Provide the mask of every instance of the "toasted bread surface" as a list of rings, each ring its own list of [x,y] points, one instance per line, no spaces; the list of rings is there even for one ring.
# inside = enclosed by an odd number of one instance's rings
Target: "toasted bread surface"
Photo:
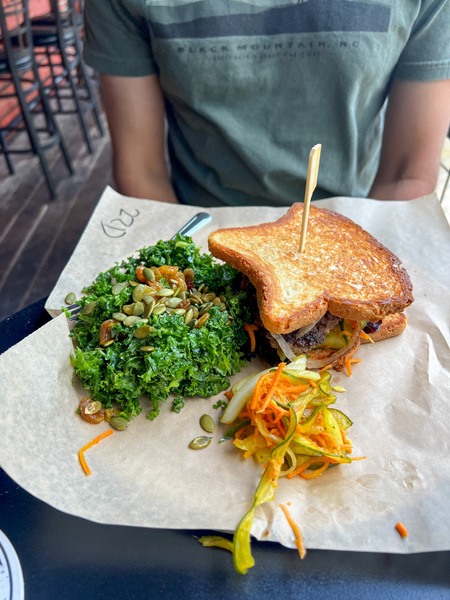
[[[403,313],[394,313],[396,314],[389,315],[383,318],[380,327],[376,332],[369,334],[372,341],[376,342],[399,335],[403,332],[407,324],[407,316]],[[360,343],[371,343],[370,340],[362,338]]]
[[[214,256],[230,264],[245,274],[256,288],[261,320],[269,332],[283,334],[300,328],[321,317],[328,310],[335,316],[357,320],[377,321],[390,314],[403,311],[413,300],[411,283],[408,275],[397,257],[366,231],[349,219],[333,211],[310,206],[306,246],[303,254],[298,251],[303,209],[303,204],[297,203],[278,221],[255,226],[221,229],[211,234],[209,238],[209,249]]]

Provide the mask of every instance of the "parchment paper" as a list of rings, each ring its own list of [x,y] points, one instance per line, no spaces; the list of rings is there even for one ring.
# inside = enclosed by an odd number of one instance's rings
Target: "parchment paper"
[[[450,549],[450,519],[448,509],[450,478],[448,416],[450,409],[450,349],[449,230],[436,199],[431,197],[406,203],[381,203],[376,201],[339,198],[320,202],[358,221],[401,258],[413,281],[415,302],[407,311],[409,323],[405,332],[397,338],[361,347],[358,353],[363,363],[354,366],[352,378],[337,373],[332,379],[348,391],[338,396],[337,405],[355,422],[350,431],[356,455],[367,459],[334,468],[316,480],[281,480],[273,502],[258,507],[252,533],[259,539],[276,541],[293,548],[293,534],[278,504],[285,502],[302,531],[308,548],[337,549],[404,553]],[[93,475],[86,478],[78,462],[77,450],[108,427],[85,424],[74,412],[83,391],[75,381],[68,357],[72,350],[66,317],[61,315],[0,357],[2,383],[0,438],[0,464],[13,479],[32,494],[62,511],[102,523],[168,528],[209,529],[232,532],[250,505],[262,471],[252,459],[246,460],[231,443],[217,444],[225,428],[219,425],[209,447],[201,451],[188,450],[188,443],[203,432],[197,420],[206,411],[218,420],[220,413],[212,408],[216,399],[191,399],[179,415],[171,412],[168,404],[153,423],[145,419],[145,413],[133,421],[126,433],[117,431],[85,454]],[[170,236],[200,209],[123,198],[107,189],[76,250],[49,300],[48,307],[56,314],[69,290],[77,293],[101,271],[140,247]],[[268,208],[228,209],[209,209],[213,217],[212,224],[192,237],[204,244],[209,232],[220,226],[266,221],[279,217],[285,209]],[[111,239],[103,233],[106,219],[119,214],[121,206],[127,211],[130,224],[121,226],[125,234]],[[401,520],[411,533],[402,540],[393,526]],[[233,380],[261,367],[257,360]]]

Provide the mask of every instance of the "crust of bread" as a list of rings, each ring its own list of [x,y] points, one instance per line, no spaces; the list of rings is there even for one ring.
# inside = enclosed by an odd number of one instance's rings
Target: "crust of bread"
[[[393,313],[401,312],[413,302],[412,285],[406,270],[402,268],[398,258],[366,231],[349,219],[331,210],[310,206],[305,250],[301,254],[298,247],[304,204],[296,203],[278,221],[255,226],[221,229],[211,234],[209,238],[209,250],[216,257],[228,263],[245,274],[256,288],[261,319],[268,332],[282,334],[291,332],[318,319],[328,311],[334,315],[359,321],[377,321]]]
[[[383,318],[380,327],[376,332],[369,334],[372,341],[376,342],[400,335],[406,327],[407,323],[407,316],[403,313],[394,313],[396,314],[389,315]],[[362,338],[361,341],[362,344],[371,343],[369,340]]]

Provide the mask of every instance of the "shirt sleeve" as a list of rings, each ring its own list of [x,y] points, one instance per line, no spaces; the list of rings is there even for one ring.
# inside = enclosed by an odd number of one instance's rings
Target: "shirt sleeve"
[[[423,2],[407,43],[402,53],[394,73],[395,78],[414,81],[430,81],[450,78],[450,0],[433,0]]]
[[[85,42],[83,56],[85,62],[97,71],[103,74],[130,77],[146,76],[155,73],[157,69],[153,59],[150,35],[146,19],[126,8],[120,0],[86,0],[84,10],[85,34]]]

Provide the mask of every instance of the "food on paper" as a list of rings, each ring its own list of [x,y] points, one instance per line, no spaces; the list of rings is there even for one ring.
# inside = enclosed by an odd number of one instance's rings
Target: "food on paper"
[[[152,404],[148,417],[153,420],[159,413],[159,403],[174,395],[173,408],[178,412],[184,404],[185,398],[193,396],[210,397],[230,387],[229,376],[238,372],[245,365],[244,348],[249,346],[248,336],[243,327],[245,323],[253,320],[248,293],[240,288],[242,274],[227,264],[219,264],[210,254],[203,254],[190,238],[178,235],[175,240],[158,242],[155,246],[142,249],[136,255],[103,273],[85,291],[86,295],[80,302],[79,321],[71,333],[77,345],[71,358],[76,374],[89,395],[80,408],[85,420],[100,421],[103,414],[116,429],[124,429],[124,422],[142,411],[140,397],[147,396]]]
[[[308,354],[308,368],[322,368],[329,365],[340,371],[357,351],[360,343],[361,331],[365,331],[365,341],[375,341],[398,335],[406,327],[406,318],[402,313],[413,301],[411,282],[399,259],[367,232],[348,218],[332,211],[311,206],[308,223],[308,232],[305,250],[300,253],[299,240],[303,210],[303,204],[294,204],[282,218],[275,222],[255,226],[221,229],[209,236],[209,249],[214,256],[225,261],[243,273],[255,288],[261,321],[271,345],[276,349],[280,358],[292,361],[300,354]]]
[[[290,479],[297,476],[307,480],[313,479],[323,474],[328,468],[341,464],[347,464],[365,457],[351,457],[352,444],[346,434],[352,423],[351,419],[341,411],[332,407],[336,400],[331,384],[331,375],[330,371],[314,372],[306,369],[307,357],[303,354],[290,364],[280,363],[276,369],[268,369],[239,381],[232,389],[232,397],[222,417],[222,422],[233,425],[220,441],[233,440],[234,445],[243,452],[245,459],[254,456],[265,469],[250,508],[240,522],[234,535],[232,549],[235,569],[244,575],[254,564],[250,546],[250,533],[256,507],[273,499],[279,477]],[[283,510],[295,534],[295,542],[302,558],[305,552],[299,529],[285,507]],[[226,547],[224,543],[219,544],[208,538],[202,538],[206,545],[220,545]]]

